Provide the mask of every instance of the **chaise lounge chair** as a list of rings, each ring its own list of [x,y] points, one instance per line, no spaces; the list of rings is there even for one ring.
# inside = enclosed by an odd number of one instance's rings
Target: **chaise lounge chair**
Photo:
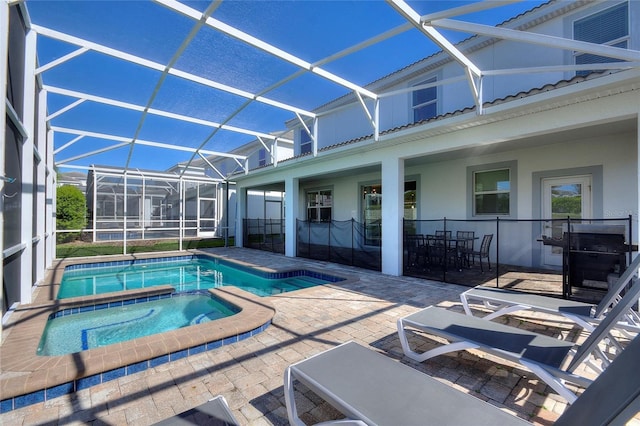
[[[223,395],[218,395],[201,405],[184,412],[175,415],[155,424],[155,426],[188,426],[199,425],[220,426],[239,426],[239,423],[231,412]]]
[[[299,381],[346,416],[348,420],[339,420],[334,423],[360,425],[422,425],[429,424],[445,426],[452,425],[530,425],[525,420],[509,414],[490,404],[462,392],[408,366],[352,342],[348,342],[290,366],[285,370],[284,387],[288,417],[291,424],[297,426],[305,425],[298,416],[294,395],[294,382]],[[586,426],[623,425],[640,410],[640,371],[637,367],[637,361],[640,357],[640,338],[636,338],[557,420],[555,426],[576,425]]]
[[[576,395],[565,386],[565,380],[586,388],[592,381],[575,373],[576,368],[584,361],[594,371],[599,372],[610,363],[609,357],[600,349],[599,344],[604,340],[610,341],[614,339],[610,332],[621,316],[625,314],[638,299],[640,292],[640,285],[633,285],[624,296],[607,314],[581,345],[577,346],[573,343],[498,323],[432,306],[426,308],[398,320],[397,325],[399,336],[405,356],[420,362],[439,355],[460,350],[476,349],[523,366],[537,375],[570,403],[576,400]],[[451,342],[419,354],[410,348],[406,328],[417,330],[446,339]],[[620,343],[613,342],[615,347],[623,347]],[[593,357],[603,365],[593,363]]]
[[[468,315],[474,315],[469,305],[469,301],[481,301],[486,308],[493,311],[482,318],[489,320],[520,310],[530,310],[563,316],[577,324],[588,331],[592,331],[597,323],[601,320],[609,309],[621,299],[621,294],[636,275],[640,266],[640,256],[637,256],[623,273],[610,288],[606,295],[598,305],[550,297],[503,289],[484,287],[475,287],[462,293],[460,297],[465,311]],[[640,318],[636,312],[630,310],[622,318],[618,327],[636,332],[640,331]]]

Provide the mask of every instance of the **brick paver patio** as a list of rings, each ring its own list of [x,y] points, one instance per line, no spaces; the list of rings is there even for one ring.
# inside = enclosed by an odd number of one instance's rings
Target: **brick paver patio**
[[[0,425],[80,424],[142,425],[150,424],[197,406],[222,393],[240,423],[248,425],[288,425],[283,392],[283,373],[287,365],[346,341],[353,340],[409,365],[463,391],[474,395],[537,424],[550,424],[566,409],[566,403],[535,376],[527,371],[468,352],[440,356],[420,364],[403,357],[396,331],[396,319],[427,305],[437,305],[461,311],[459,295],[466,287],[406,277],[395,277],[352,267],[285,257],[280,255],[240,248],[210,249],[214,254],[268,268],[313,267],[359,277],[359,281],[317,287],[270,297],[276,312],[271,325],[262,333],[240,342],[178,360],[71,394],[1,414]],[[512,324],[552,335],[573,332],[572,338],[582,337],[571,325],[558,318],[551,319],[538,314],[525,313],[508,319]],[[340,418],[340,414],[301,386],[296,397],[302,418],[309,423]],[[424,347],[432,347],[433,343],[425,338]]]

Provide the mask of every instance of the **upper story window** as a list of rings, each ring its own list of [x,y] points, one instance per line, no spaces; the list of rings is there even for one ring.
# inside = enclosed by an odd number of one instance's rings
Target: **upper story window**
[[[481,171],[477,171],[473,173],[473,186],[474,196],[473,215],[510,215],[511,185],[511,170],[508,168],[500,169]]]
[[[581,19],[574,22],[574,39],[599,44],[604,44],[616,47],[627,48],[629,39],[629,20],[628,3],[624,2]],[[619,59],[611,58],[585,53],[576,53],[575,60],[577,65],[586,64],[616,62],[620,61]],[[585,75],[590,73],[590,71],[578,71],[576,75]]]
[[[304,129],[301,129],[300,138],[300,155],[313,152],[312,151],[312,141],[311,137],[308,132]]]
[[[266,150],[263,148],[261,148],[258,152],[258,165],[261,166],[265,166],[266,164]]]
[[[414,118],[414,122],[416,122],[437,116],[437,86],[431,86],[433,87],[419,88],[413,91],[412,98],[412,105]],[[432,77],[417,84],[416,87],[436,82],[437,81],[436,77]]]

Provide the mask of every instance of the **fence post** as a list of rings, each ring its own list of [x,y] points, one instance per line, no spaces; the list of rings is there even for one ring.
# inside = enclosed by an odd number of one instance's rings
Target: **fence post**
[[[329,220],[328,225],[328,240],[327,244],[328,248],[328,261],[331,261],[331,226],[333,221],[331,220]]]
[[[499,250],[500,240],[499,231],[500,227],[499,225],[500,221],[500,217],[498,215],[496,218],[496,288],[499,288],[499,268],[500,264],[499,259]]]

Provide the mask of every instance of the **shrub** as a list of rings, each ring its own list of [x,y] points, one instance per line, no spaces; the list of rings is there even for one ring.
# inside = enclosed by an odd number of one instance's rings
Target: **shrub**
[[[86,224],[86,200],[84,194],[76,187],[69,185],[65,185],[57,188],[56,209],[56,223],[57,229],[61,230],[82,229]],[[57,234],[57,243],[75,240],[80,236],[80,232],[70,233],[65,232]]]

